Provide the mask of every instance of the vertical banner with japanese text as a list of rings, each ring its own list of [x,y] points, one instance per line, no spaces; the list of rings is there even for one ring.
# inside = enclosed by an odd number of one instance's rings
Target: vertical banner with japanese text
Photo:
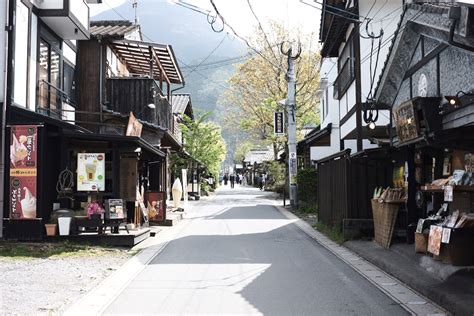
[[[10,155],[9,200],[10,218],[19,220],[26,219],[35,219],[37,216],[37,163],[38,125],[12,125],[10,128],[11,132],[10,143]]]

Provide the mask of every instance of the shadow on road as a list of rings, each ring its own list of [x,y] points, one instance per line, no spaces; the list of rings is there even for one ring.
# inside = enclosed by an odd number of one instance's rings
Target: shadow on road
[[[269,205],[231,207],[222,213],[192,222],[195,227],[192,231],[194,235],[186,235],[170,242],[160,254],[150,262],[143,272],[131,284],[131,293],[145,284],[160,291],[163,282],[170,288],[185,290],[221,291],[234,293],[261,313],[270,315],[359,314],[378,314],[403,315],[407,313],[361,276],[301,231],[273,207]],[[227,304],[215,300],[214,304]]]

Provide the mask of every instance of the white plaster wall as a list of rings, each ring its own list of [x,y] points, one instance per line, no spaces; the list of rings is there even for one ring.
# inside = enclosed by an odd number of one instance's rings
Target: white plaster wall
[[[382,28],[384,32],[379,56],[378,67],[374,72],[378,44],[378,40],[374,40],[374,54],[372,56],[372,74],[375,72],[373,87],[372,92],[374,92],[391,44],[391,39],[396,29],[401,16],[403,4],[402,0],[379,1],[368,0],[359,1],[359,16],[369,16],[372,20],[368,25],[369,31],[377,35]],[[371,40],[360,37],[361,67],[361,82],[362,100],[365,101],[370,91],[370,62]],[[366,29],[367,23],[362,23],[360,31],[361,35],[367,36]]]
[[[330,137],[330,146],[314,146],[310,148],[310,159],[313,160],[319,160],[326,157],[331,155],[340,151],[340,145],[339,130],[338,126],[334,127],[334,125],[332,126]]]

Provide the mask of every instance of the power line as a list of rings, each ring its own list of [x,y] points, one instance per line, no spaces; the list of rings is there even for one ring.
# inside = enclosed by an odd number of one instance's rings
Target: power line
[[[186,75],[189,75],[195,71],[196,71],[196,69],[210,57],[222,44],[226,38],[227,36],[227,34],[226,34],[214,49],[212,49],[208,55],[197,65]]]
[[[211,5],[212,5],[214,10],[215,10],[217,16],[219,17],[223,24],[229,27],[235,36],[242,40],[248,47],[259,55],[270,64],[274,67],[282,71],[286,72],[287,71],[278,65],[276,65],[260,52],[252,46],[250,44],[247,39],[246,39],[238,34],[232,26],[228,23],[226,21],[215,5],[214,0],[210,0]],[[275,46],[280,45],[280,43],[279,43],[275,45],[270,45],[269,49],[271,49]],[[215,32],[214,28],[213,29]]]

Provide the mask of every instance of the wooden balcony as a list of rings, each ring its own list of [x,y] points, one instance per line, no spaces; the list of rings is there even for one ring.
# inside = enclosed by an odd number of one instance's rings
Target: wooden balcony
[[[149,78],[137,77],[119,77],[107,79],[106,88],[107,102],[107,109],[127,115],[131,112],[139,119],[162,127],[173,131],[173,118],[171,105],[163,94],[155,80]],[[146,105],[154,104],[156,109],[151,109]]]

